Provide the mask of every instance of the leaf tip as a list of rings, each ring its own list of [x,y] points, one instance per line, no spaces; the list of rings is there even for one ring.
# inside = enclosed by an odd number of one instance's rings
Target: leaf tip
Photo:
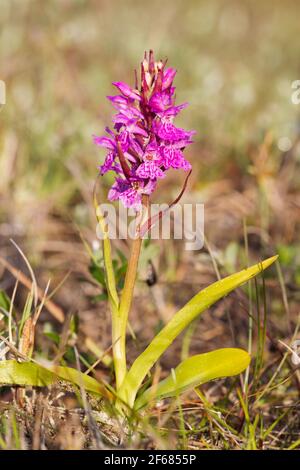
[[[239,352],[241,356],[242,357],[243,355],[243,360],[245,368],[247,368],[249,365],[251,361],[251,356],[248,351],[241,349],[240,348]]]
[[[277,260],[279,255],[275,255],[267,259],[262,262],[263,268],[264,269],[268,268],[271,265]]]

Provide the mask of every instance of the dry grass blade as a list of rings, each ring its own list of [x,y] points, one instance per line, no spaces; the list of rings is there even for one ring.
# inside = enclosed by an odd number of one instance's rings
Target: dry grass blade
[[[33,286],[33,282],[25,275],[19,270],[14,267],[6,260],[0,256],[0,262],[19,282],[23,285],[30,290]],[[53,317],[61,323],[63,323],[65,318],[64,313],[61,308],[57,306],[54,302],[46,298],[44,302],[46,308]],[[44,291],[37,286],[37,296],[41,301],[44,297]]]
[[[10,239],[11,243],[13,244],[20,254],[25,262],[26,265],[28,269],[32,279],[32,286],[34,294],[34,303],[35,307],[37,307],[38,299],[38,291],[36,278],[33,270],[29,262],[29,261],[24,253],[18,245],[13,239]]]

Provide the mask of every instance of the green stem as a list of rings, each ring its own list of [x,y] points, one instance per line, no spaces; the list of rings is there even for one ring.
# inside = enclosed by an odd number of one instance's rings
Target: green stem
[[[118,391],[127,373],[126,356],[126,336],[128,317],[132,302],[137,273],[138,264],[141,250],[142,238],[139,234],[140,228],[145,218],[140,216],[140,220],[136,228],[136,236],[132,243],[131,251],[125,278],[124,286],[121,298],[119,310],[119,324],[115,326],[119,336],[117,352],[118,356],[117,358],[118,364],[119,376],[117,382],[117,389]],[[142,201],[144,211],[141,216],[148,217],[149,205],[149,196],[144,195]]]

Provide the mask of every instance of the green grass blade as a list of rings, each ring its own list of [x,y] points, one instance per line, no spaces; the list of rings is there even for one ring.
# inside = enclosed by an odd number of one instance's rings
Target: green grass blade
[[[225,348],[210,352],[193,356],[180,363],[173,372],[165,379],[159,383],[155,389],[151,388],[147,389],[136,401],[135,408],[138,409],[148,404],[152,399],[176,396],[187,390],[198,386],[211,380],[223,377],[233,376],[239,374],[247,368],[250,362],[250,357],[248,353],[242,349],[232,348]]]
[[[78,386],[83,386],[87,392],[93,393],[102,396],[110,397],[110,393],[105,388],[102,384],[98,383],[95,379],[80,372],[73,368],[57,366],[52,366],[51,368],[47,368],[32,362],[24,362],[20,363],[15,360],[10,360],[6,361],[0,361],[0,384],[5,385],[33,386],[40,387],[50,386],[60,379],[70,382]]]
[[[133,406],[136,394],[146,375],[158,359],[171,344],[174,340],[196,317],[220,299],[228,294],[233,290],[255,276],[268,267],[277,259],[277,255],[264,261],[218,281],[201,291],[195,296],[179,311],[174,316],[171,320],[159,333],[152,341],[142,354],[137,358],[128,372],[119,393],[120,398],[126,402],[131,408]]]

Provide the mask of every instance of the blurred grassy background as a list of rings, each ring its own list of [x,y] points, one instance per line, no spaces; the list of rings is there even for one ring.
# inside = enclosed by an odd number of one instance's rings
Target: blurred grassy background
[[[266,131],[272,131],[274,138],[274,159],[278,166],[284,157],[276,145],[283,136],[290,140],[281,141],[281,147],[289,149],[299,138],[299,108],[291,103],[291,82],[299,77],[300,62],[297,44],[299,6],[296,2],[212,1],[152,1],[101,1],[68,0],[45,2],[30,0],[2,0],[0,15],[1,78],[7,84],[7,103],[1,113],[1,195],[8,193],[18,208],[17,214],[12,214],[22,225],[24,213],[33,205],[43,203],[59,211],[73,204],[76,190],[80,182],[75,183],[69,173],[80,165],[81,185],[94,178],[99,153],[91,141],[91,134],[100,132],[109,121],[111,110],[104,97],[112,91],[111,80],[133,80],[133,69],[137,67],[144,50],[152,47],[159,57],[168,57],[170,64],[178,69],[177,86],[178,101],[189,100],[190,107],[181,119],[183,124],[197,130],[197,143],[191,151],[190,157],[198,170],[197,179],[199,186],[238,170],[246,177],[250,158],[249,146],[258,145],[263,141]]]
[[[123,80],[133,83],[133,70],[137,67],[145,49],[154,48],[158,57],[165,58],[179,71],[176,80],[178,102],[189,101],[190,107],[181,115],[180,124],[197,130],[196,143],[187,152],[195,170],[186,200],[205,203],[206,234],[220,260],[231,271],[243,264],[245,258],[240,252],[244,244],[243,220],[249,227],[249,240],[257,258],[282,250],[282,260],[292,267],[292,273],[287,279],[293,283],[300,278],[297,257],[299,218],[300,107],[291,103],[291,82],[300,78],[300,61],[297,43],[299,6],[297,2],[211,1],[146,1],[65,0],[46,2],[35,0],[2,0],[0,14],[0,78],[6,82],[8,103],[1,109],[0,148],[0,221],[1,253],[17,263],[15,248],[8,242],[9,236],[19,242],[33,264],[46,277],[61,276],[68,269],[81,274],[87,263],[74,223],[80,226],[85,237],[91,242],[95,239],[95,223],[91,202],[91,192],[97,171],[96,166],[105,156],[92,143],[91,134],[101,134],[110,120],[112,110],[104,96],[113,92],[112,80]],[[178,249],[178,244],[166,251],[162,242],[161,256],[169,278],[180,280],[180,262],[185,257],[194,269],[198,257]],[[162,202],[177,194],[184,176],[175,173],[161,183],[155,198]],[[2,280],[2,287],[13,287],[13,278]],[[181,279],[188,275],[183,267]]]
[[[105,125],[109,123],[111,110],[104,97],[112,91],[111,80],[133,80],[133,69],[137,67],[144,50],[152,47],[159,57],[168,57],[170,64],[179,70],[176,82],[178,101],[189,100],[190,107],[181,119],[183,125],[197,130],[197,143],[189,154],[197,170],[197,184],[200,188],[208,182],[238,171],[247,177],[250,158],[249,146],[261,144],[267,131],[273,131],[275,164],[280,166],[284,156],[276,144],[288,151],[299,139],[299,108],[291,103],[291,82],[300,76],[300,62],[297,44],[299,6],[297,2],[211,1],[171,1],[160,2],[63,0],[44,3],[33,0],[2,0],[0,15],[1,78],[7,84],[7,103],[1,113],[1,195],[10,194],[17,210],[10,213],[27,232],[29,220],[23,217],[32,206],[42,203],[60,212],[73,205],[78,187],[94,177],[99,153],[90,140],[92,133],[101,133]],[[80,181],[75,182],[70,174],[80,167]]]
[[[185,196],[189,201],[206,202],[206,233],[221,257],[231,256],[234,263],[239,252],[230,245],[227,255],[228,243],[243,244],[243,219],[250,226],[249,235],[254,237],[254,249],[259,255],[280,248],[288,262],[295,262],[299,213],[299,115],[300,107],[291,103],[291,83],[300,76],[300,62],[297,43],[299,5],[295,2],[179,1],[102,1],[68,0],[45,2],[30,0],[2,0],[0,15],[1,78],[7,85],[7,103],[1,110],[0,146],[1,150],[0,172],[1,180],[0,237],[6,254],[12,256],[15,250],[7,241],[10,236],[20,242],[33,264],[49,275],[71,267],[75,272],[82,246],[75,243],[78,239],[73,223],[80,225],[85,236],[91,241],[95,238],[95,224],[91,206],[91,191],[97,171],[96,167],[105,155],[92,144],[91,134],[101,134],[105,126],[110,123],[111,109],[104,96],[112,92],[111,80],[133,81],[133,73],[146,49],[152,47],[160,58],[169,57],[169,64],[179,69],[176,81],[178,102],[189,101],[190,105],[180,119],[180,124],[197,130],[196,144],[189,149],[188,155],[194,166],[191,192]],[[175,173],[162,183],[156,197],[160,201],[170,200],[170,192],[178,193],[183,176]],[[169,255],[173,277],[176,264]]]
[[[91,191],[97,171],[96,166],[104,156],[92,143],[91,134],[101,134],[105,126],[110,123],[111,109],[105,97],[112,92],[111,80],[133,81],[133,69],[138,66],[144,50],[152,47],[160,58],[169,57],[169,64],[179,69],[176,81],[178,102],[189,101],[190,105],[180,119],[180,124],[197,130],[196,144],[189,149],[188,155],[194,166],[191,190],[186,199],[206,203],[206,234],[221,252],[231,243],[240,244],[243,237],[243,219],[250,227],[249,232],[259,256],[263,256],[262,244],[280,248],[288,262],[295,262],[299,213],[300,107],[291,103],[291,83],[300,77],[300,61],[297,43],[299,6],[297,2],[211,1],[146,1],[65,0],[46,2],[35,0],[2,0],[0,14],[0,49],[1,59],[0,78],[6,82],[8,103],[1,109],[0,148],[0,236],[4,254],[12,256],[15,251],[7,241],[10,236],[21,243],[33,264],[52,273],[71,267],[75,272],[81,244],[73,245],[78,238],[73,223],[80,225],[85,235],[91,242],[95,237],[95,224],[91,206]],[[170,192],[176,194],[181,186],[181,176],[176,172],[160,185],[156,200],[170,200]],[[238,252],[230,245],[229,254]]]

